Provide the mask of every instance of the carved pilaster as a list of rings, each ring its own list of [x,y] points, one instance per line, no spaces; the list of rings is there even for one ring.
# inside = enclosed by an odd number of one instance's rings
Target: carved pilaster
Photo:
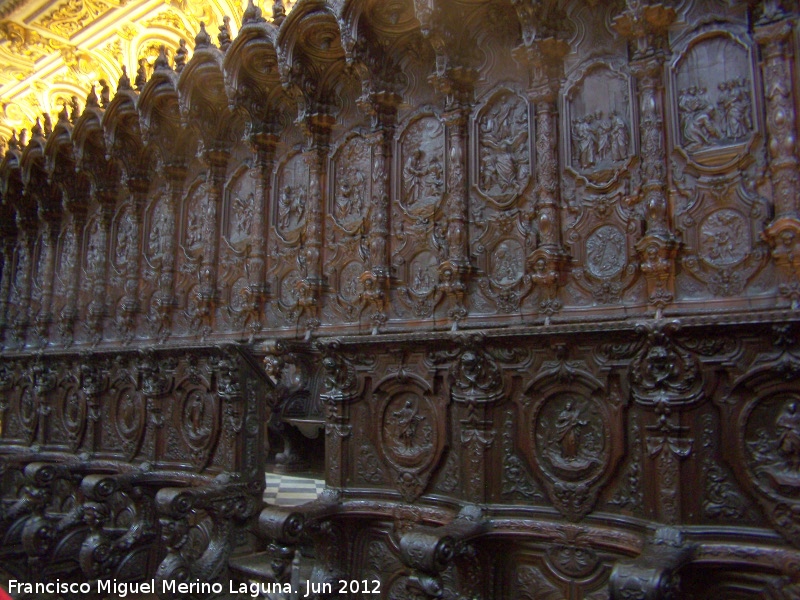
[[[775,218],[762,234],[772,250],[772,255],[781,277],[779,289],[781,294],[790,300],[794,309],[800,304],[800,219],[797,196],[800,189],[796,141],[797,128],[794,93],[791,70],[792,58],[791,48],[792,22],[782,14],[774,15],[782,18],[770,20],[765,8],[764,17],[755,25],[755,37],[762,51],[762,64],[767,116],[766,120],[769,152],[769,169]]]
[[[8,312],[9,298],[14,271],[13,264],[14,248],[16,244],[16,232],[12,235],[7,235],[3,237],[2,245],[3,261],[2,280],[0,280],[0,340],[2,340],[8,323]]]
[[[84,203],[69,203],[68,207],[72,217],[69,235],[72,241],[65,249],[66,255],[63,260],[69,272],[64,274],[67,283],[65,304],[59,316],[59,335],[63,343],[68,346],[73,342],[75,324],[78,314],[78,293],[82,270],[79,265],[83,250],[83,232],[86,222],[87,212]]]
[[[135,315],[140,310],[139,289],[139,282],[142,265],[142,256],[141,239],[143,223],[143,210],[146,203],[149,186],[149,181],[144,177],[134,177],[128,178],[128,187],[132,196],[132,209],[130,217],[130,233],[126,250],[124,289],[118,325],[122,337],[127,341],[131,340],[135,331]]]
[[[256,164],[253,174],[255,184],[254,205],[251,230],[253,238],[253,246],[246,271],[248,275],[248,284],[246,292],[246,306],[249,313],[249,328],[253,335],[263,328],[263,306],[268,294],[266,278],[267,246],[266,226],[264,220],[264,209],[268,204],[268,200],[271,196],[271,174],[274,167],[275,151],[279,136],[266,133],[260,133],[253,136],[252,141],[256,151]]]
[[[536,250],[528,257],[527,264],[532,283],[541,290],[539,309],[547,319],[560,310],[562,304],[558,297],[559,289],[564,285],[569,259],[562,246],[560,214],[560,186],[558,150],[558,117],[557,102],[563,68],[563,59],[570,47],[562,40],[551,37],[534,42],[526,48],[525,56],[530,70],[530,85],[528,95],[535,109],[536,129],[536,167],[538,176],[535,191],[536,221],[538,232],[538,244]]]
[[[95,343],[100,341],[103,331],[103,319],[107,312],[106,299],[106,289],[108,270],[108,241],[113,214],[115,194],[111,191],[103,191],[99,192],[100,211],[98,217],[98,226],[97,235],[92,237],[90,243],[94,244],[94,248],[87,249],[87,254],[90,258],[91,275],[90,273],[92,299],[87,308],[86,325],[91,341]]]
[[[41,344],[46,346],[50,324],[52,324],[52,303],[57,241],[60,228],[60,219],[56,220],[46,220],[43,225],[44,229],[43,243],[44,261],[44,270],[40,311],[36,318],[35,330]]]
[[[22,223],[18,223],[21,229],[17,242],[17,262],[15,272],[16,304],[14,308],[15,314],[12,326],[12,338],[19,344],[24,345],[26,333],[30,320],[30,314],[33,261],[33,254],[35,242],[35,229]]]
[[[447,111],[445,115],[446,133],[446,156],[447,182],[443,220],[444,234],[442,238],[446,247],[447,260],[439,265],[439,287],[450,301],[449,315],[454,330],[467,315],[466,298],[468,276],[470,268],[467,227],[468,221],[467,158],[467,121],[477,73],[474,69],[457,66],[447,69],[446,76],[438,78],[438,84],[447,94]]]
[[[300,311],[306,315],[306,328],[309,333],[318,326],[318,306],[322,283],[322,248],[324,239],[323,220],[323,208],[325,204],[325,195],[327,171],[327,159],[331,129],[335,121],[332,116],[325,114],[314,114],[309,116],[306,124],[310,134],[311,147],[308,154],[309,178],[309,190],[306,209],[307,218],[303,238],[304,249],[300,259],[305,261],[303,279],[299,282],[298,299]]]
[[[371,105],[375,115],[372,142],[372,191],[368,216],[368,230],[367,239],[369,251],[369,269],[362,274],[361,279],[363,299],[371,312],[369,316],[375,334],[387,319],[386,308],[389,280],[389,221],[391,190],[390,166],[391,162],[391,141],[394,131],[398,105],[402,99],[397,94],[386,92],[371,95]]]
[[[337,353],[335,345],[329,349],[322,362],[325,392],[320,396],[327,406],[325,459],[326,463],[326,480],[329,487],[340,488],[345,486],[349,466],[347,460],[348,453],[347,440],[352,436],[352,426],[349,421],[349,404],[357,397],[359,390],[358,378],[353,365]]]
[[[670,204],[667,194],[667,169],[664,130],[663,66],[667,53],[667,29],[675,17],[675,11],[660,4],[642,4],[630,2],[628,8],[614,20],[615,28],[629,40],[631,48],[631,70],[637,81],[640,112],[640,135],[642,183],[641,192],[647,234],[636,245],[642,270],[648,285],[648,300],[658,313],[674,299],[675,256],[677,252],[677,241],[670,227]]]
[[[174,297],[175,257],[177,233],[176,212],[181,200],[186,172],[186,168],[181,164],[170,164],[165,167],[168,184],[168,189],[164,202],[164,228],[161,241],[163,252],[161,259],[161,267],[158,279],[158,292],[155,298],[155,314],[158,337],[162,341],[169,337],[172,323],[172,313],[175,303]]]
[[[208,189],[209,196],[206,213],[203,217],[203,237],[205,241],[200,269],[199,280],[198,316],[202,338],[211,333],[214,311],[217,301],[217,266],[219,251],[218,217],[222,200],[229,152],[220,150],[211,150],[206,155],[206,159],[209,165],[209,176],[211,180]]]

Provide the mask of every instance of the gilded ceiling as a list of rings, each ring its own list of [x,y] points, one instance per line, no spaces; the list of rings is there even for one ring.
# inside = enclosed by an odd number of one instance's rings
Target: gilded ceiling
[[[162,44],[170,55],[178,48],[180,39],[185,39],[190,52],[202,21],[213,36],[228,15],[231,32],[236,35],[247,0],[0,0],[0,146],[15,132],[30,128],[37,118],[47,113],[54,120],[63,103],[75,96],[82,106],[92,84],[101,90],[100,80],[107,80],[112,96],[124,65],[131,77],[135,76],[139,59],[144,57],[150,70]],[[272,1],[262,0],[264,15],[271,16]],[[283,2],[288,7],[295,2]]]

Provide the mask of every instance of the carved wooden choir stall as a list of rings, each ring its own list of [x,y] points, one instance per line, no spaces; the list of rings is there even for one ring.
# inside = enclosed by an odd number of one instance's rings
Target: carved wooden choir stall
[[[290,581],[293,557],[303,555],[314,582],[378,580],[381,598],[787,599],[800,597],[800,184],[798,165],[799,15],[792,1],[402,0],[300,0],[287,16],[278,0],[272,21],[250,2],[237,35],[199,31],[190,58],[184,49],[120,80],[114,93],[97,95],[11,140],[0,169],[2,248],[0,392],[0,562],[9,575],[26,580],[127,581]],[[267,423],[324,428],[325,494],[314,503],[289,510],[263,503]],[[283,466],[302,459],[286,446]]]

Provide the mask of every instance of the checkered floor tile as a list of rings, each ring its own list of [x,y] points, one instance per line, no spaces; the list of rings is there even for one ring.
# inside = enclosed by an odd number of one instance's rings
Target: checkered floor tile
[[[266,488],[264,494],[265,502],[281,506],[295,506],[310,501],[315,500],[324,489],[325,481],[308,477],[300,477],[266,473]]]

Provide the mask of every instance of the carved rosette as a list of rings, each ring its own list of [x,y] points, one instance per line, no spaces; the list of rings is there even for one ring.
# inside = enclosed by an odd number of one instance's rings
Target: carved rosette
[[[446,413],[445,404],[433,395],[433,390],[421,379],[411,376],[401,378],[393,376],[380,382],[373,393],[376,408],[375,413],[374,443],[384,463],[390,471],[396,488],[407,502],[412,502],[424,492],[430,478],[442,455],[445,443]]]

